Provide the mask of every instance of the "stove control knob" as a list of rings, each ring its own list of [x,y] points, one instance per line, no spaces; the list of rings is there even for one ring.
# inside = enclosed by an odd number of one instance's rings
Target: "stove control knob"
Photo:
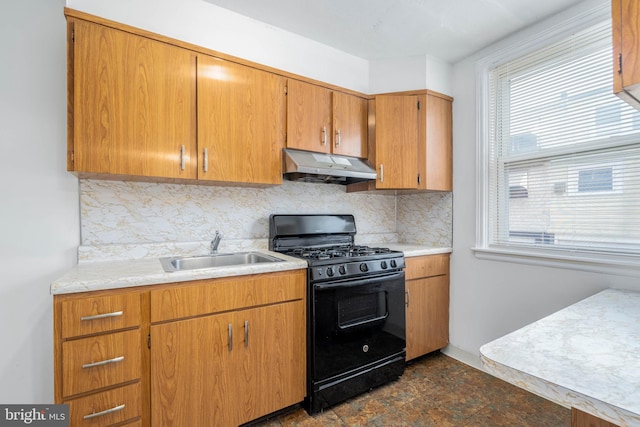
[[[363,272],[367,272],[369,269],[367,264],[365,263],[361,263],[359,269]]]
[[[390,264],[392,268],[396,268],[397,266],[396,260],[392,260],[391,259]]]
[[[339,266],[339,273],[343,275],[346,274],[346,267],[344,265],[340,265],[342,266]]]
[[[327,276],[332,277],[333,277],[335,273],[333,267],[328,267],[326,271]]]
[[[383,260],[381,263],[381,267],[382,269],[386,269],[388,267],[387,262]]]

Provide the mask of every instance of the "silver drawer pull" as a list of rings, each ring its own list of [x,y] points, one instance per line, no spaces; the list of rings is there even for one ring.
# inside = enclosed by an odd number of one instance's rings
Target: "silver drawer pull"
[[[85,316],[81,317],[80,321],[85,321],[101,319],[121,316],[123,315],[123,311],[116,311],[118,312],[114,312],[101,314],[89,316]]]
[[[228,350],[231,351],[232,351],[233,347],[233,334],[232,325],[230,322],[228,325]]]
[[[86,420],[94,418],[112,413],[123,410],[125,408],[125,404],[124,404],[99,412],[90,414],[83,417]]]
[[[83,363],[82,368],[90,368],[94,367],[107,365],[109,364],[116,363],[120,362],[124,360],[124,356],[120,356],[115,358],[92,363],[84,364]]]

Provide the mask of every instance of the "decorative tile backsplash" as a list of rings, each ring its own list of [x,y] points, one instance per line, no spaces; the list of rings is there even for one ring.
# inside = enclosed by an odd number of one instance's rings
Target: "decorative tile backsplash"
[[[79,262],[109,259],[123,259],[164,256],[178,253],[189,254],[204,254],[216,229],[225,235],[220,246],[220,251],[234,251],[246,249],[266,249],[268,245],[268,219],[270,214],[307,213],[354,214],[358,231],[356,241],[363,244],[399,242],[451,247],[451,195],[447,193],[423,193],[397,196],[391,192],[377,193],[372,192],[346,193],[345,186],[285,181],[282,186],[258,188],[89,180],[80,180],[81,231],[82,243],[79,252]]]
[[[425,245],[430,246],[452,247],[452,213],[453,193],[424,193],[419,193],[398,195],[397,201],[396,230],[399,242]]]

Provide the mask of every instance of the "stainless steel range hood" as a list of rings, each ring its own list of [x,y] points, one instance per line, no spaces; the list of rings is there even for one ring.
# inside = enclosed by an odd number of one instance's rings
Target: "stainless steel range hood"
[[[317,153],[291,149],[284,149],[284,156],[285,178],[295,181],[318,182],[329,183],[346,184],[369,180],[375,180],[377,176],[376,172],[365,160],[357,158],[330,154]]]

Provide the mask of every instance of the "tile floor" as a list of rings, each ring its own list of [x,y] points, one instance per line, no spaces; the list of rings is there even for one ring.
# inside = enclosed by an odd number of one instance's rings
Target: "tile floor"
[[[325,427],[333,426],[364,427],[427,427],[431,426],[444,427],[497,427],[501,426],[518,427],[552,427],[571,426],[571,411],[440,353],[436,352],[426,356],[409,365],[399,380],[338,405],[312,417],[300,407],[253,425],[264,427],[298,426]]]

